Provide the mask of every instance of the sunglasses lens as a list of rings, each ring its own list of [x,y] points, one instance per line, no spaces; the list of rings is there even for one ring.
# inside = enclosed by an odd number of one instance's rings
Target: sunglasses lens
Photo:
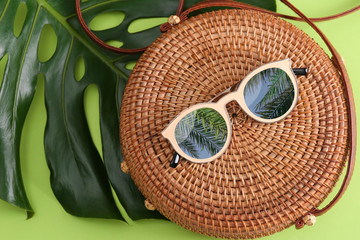
[[[292,105],[294,101],[294,86],[290,78],[286,72],[281,69],[277,68],[271,68],[260,72],[251,78],[249,82],[245,85],[244,93],[245,103],[252,113],[261,118],[266,119],[274,119],[282,116],[289,110]]]
[[[212,157],[222,150],[225,144],[228,132],[227,126],[225,121],[221,114],[219,114],[216,110],[209,108],[200,108],[188,114],[180,120],[175,129],[175,138],[180,148],[190,157],[198,159],[204,159]]]

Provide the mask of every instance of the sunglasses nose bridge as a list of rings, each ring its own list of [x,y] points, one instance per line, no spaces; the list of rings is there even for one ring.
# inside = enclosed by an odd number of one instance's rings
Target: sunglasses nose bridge
[[[217,104],[220,106],[224,106],[225,108],[226,104],[227,104],[232,101],[235,100],[238,102],[237,97],[236,99],[237,92],[231,92],[227,94],[217,101]]]

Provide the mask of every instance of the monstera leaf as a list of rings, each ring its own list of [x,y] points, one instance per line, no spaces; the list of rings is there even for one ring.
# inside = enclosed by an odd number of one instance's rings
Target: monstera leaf
[[[128,216],[133,219],[162,217],[159,213],[148,211],[144,205],[144,199],[128,175],[121,171],[122,158],[119,140],[119,113],[121,98],[130,70],[125,65],[136,60],[140,55],[120,56],[100,49],[83,34],[75,17],[74,0],[1,0],[0,5],[0,179],[0,198],[27,211],[29,217],[34,213],[27,198],[21,175],[19,150],[21,134],[26,116],[35,93],[38,81],[45,81],[45,98],[47,117],[44,141],[46,158],[51,174],[50,181],[54,194],[67,212],[77,216],[124,219],[117,207],[114,197],[115,194]],[[122,45],[126,48],[135,48],[149,45],[160,33],[158,26],[142,31],[128,31],[135,19],[159,18],[159,22],[176,12],[178,0],[127,0],[95,1],[89,0],[82,3],[84,17],[87,23],[105,12],[120,12],[125,16],[122,22],[111,28],[95,32],[102,40]],[[98,150],[92,140],[84,109],[84,93],[89,86],[96,86],[99,93],[100,121],[102,149]],[[247,2],[275,11],[275,2],[267,0],[260,1],[251,0]],[[199,1],[187,0],[185,8]]]

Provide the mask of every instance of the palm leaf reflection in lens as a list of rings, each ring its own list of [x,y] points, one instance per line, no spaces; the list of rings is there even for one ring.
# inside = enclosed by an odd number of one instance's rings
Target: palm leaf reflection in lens
[[[201,108],[190,113],[180,120],[175,129],[175,138],[179,146],[185,153],[191,157],[198,159],[205,159],[213,156],[219,152],[223,147],[226,141],[227,135],[227,127],[226,123],[224,119],[216,110],[209,108]]]
[[[277,118],[281,116],[287,112],[291,106],[294,100],[294,87],[292,82],[290,78],[287,73],[282,70],[278,68],[271,68],[263,71],[253,76],[251,80],[246,84],[244,91],[244,95],[246,104],[249,109],[253,113],[257,116],[266,119],[272,119]]]

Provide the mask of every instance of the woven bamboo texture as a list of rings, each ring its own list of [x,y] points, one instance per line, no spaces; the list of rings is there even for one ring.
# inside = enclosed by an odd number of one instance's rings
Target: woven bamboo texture
[[[335,186],[345,164],[348,140],[348,111],[343,90],[344,86],[331,60],[313,39],[290,23],[270,15],[253,11],[232,9],[216,11],[195,16],[173,28],[156,40],[141,57],[130,76],[123,98],[120,119],[120,131],[122,150],[132,178],[145,197],[168,219],[186,228],[199,233],[224,238],[255,238],[272,234],[292,225],[314,207],[319,206]],[[174,151],[168,141],[162,137],[161,132],[173,118],[183,110],[194,104],[208,101],[241,80],[251,71],[263,64],[290,57],[294,68],[308,67],[309,75],[297,77],[299,84],[299,100],[294,110],[285,120],[272,124],[259,123],[247,116],[234,101],[226,106],[232,119],[232,138],[229,148],[218,160],[204,164],[197,164],[181,159],[178,168],[168,167]]]

